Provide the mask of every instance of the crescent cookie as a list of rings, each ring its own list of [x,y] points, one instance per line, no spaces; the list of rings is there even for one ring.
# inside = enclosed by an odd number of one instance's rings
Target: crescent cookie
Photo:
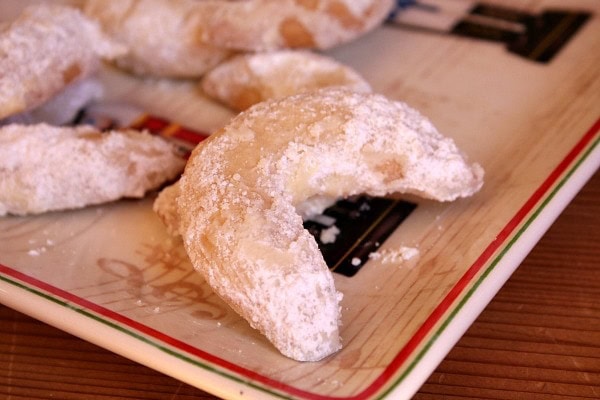
[[[303,228],[303,221],[298,211],[305,203],[326,198],[335,199],[361,193],[380,196],[392,193],[410,193],[444,202],[474,194],[483,184],[483,169],[477,164],[469,165],[452,140],[441,135],[429,121],[403,103],[391,101],[380,95],[357,93],[336,87],[257,104],[233,119],[229,124],[196,147],[178,184],[177,210],[179,217],[178,228],[191,261],[217,293],[254,327],[264,334],[282,354],[299,361],[317,361],[341,348],[339,333],[340,294],[335,290],[333,278],[311,234]]]
[[[380,25],[389,14],[394,4],[394,0],[261,0],[227,1],[207,0],[196,2],[196,10],[202,23],[198,25],[197,35],[203,42],[229,49],[255,52],[289,48],[302,48],[327,49],[353,40]]]
[[[39,4],[25,9],[21,15],[0,33],[0,119],[34,108],[51,98],[69,84],[94,72],[99,66],[102,58],[112,58],[124,52],[123,48],[116,44],[103,34],[97,23],[88,19],[77,9],[59,5]]]
[[[197,37],[199,19],[194,16],[199,2],[194,0],[121,0],[117,1],[95,0],[84,0],[82,6],[85,13],[99,22],[107,33],[127,47],[129,52],[116,60],[117,65],[140,75],[147,75],[184,78],[198,77],[230,55],[231,51],[201,42]]]
[[[283,50],[274,52],[241,54],[224,62],[206,74],[201,83],[202,90],[207,94],[233,109],[240,111],[262,101],[315,90],[326,87],[343,86],[358,92],[371,92],[371,87],[355,70],[328,57],[307,51],[295,50]]]
[[[189,77],[198,76],[216,65],[233,51],[248,51],[252,52],[291,48],[307,48],[326,49],[353,40],[380,25],[389,14],[393,6],[393,0],[201,0],[123,0],[110,2],[103,0],[82,0],[85,13],[99,21],[107,32],[127,46],[129,53],[116,63],[137,73],[164,76]]]
[[[12,124],[0,128],[0,215],[13,214],[18,215],[35,214],[49,211],[80,208],[88,205],[104,203],[125,197],[140,198],[149,190],[158,188],[162,184],[175,178],[183,169],[185,161],[177,152],[174,146],[162,138],[138,131],[113,131],[104,133],[88,126],[57,128],[45,124],[31,125]]]

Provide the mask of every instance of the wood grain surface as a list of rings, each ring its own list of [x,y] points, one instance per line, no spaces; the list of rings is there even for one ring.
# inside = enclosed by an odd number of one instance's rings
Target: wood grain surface
[[[597,172],[554,224],[459,342],[416,394],[415,399],[465,398],[482,399],[543,399],[600,398],[600,205],[600,173]],[[213,399],[211,395],[56,329],[6,307],[0,305],[0,399]]]

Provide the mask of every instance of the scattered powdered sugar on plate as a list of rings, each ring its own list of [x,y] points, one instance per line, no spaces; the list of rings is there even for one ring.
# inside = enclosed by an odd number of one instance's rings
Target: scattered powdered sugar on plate
[[[417,257],[420,253],[418,249],[413,247],[402,246],[395,249],[380,249],[376,251],[369,254],[369,259],[378,261],[382,264],[396,264],[405,262]]]
[[[319,239],[320,239],[321,243],[326,244],[334,243],[336,240],[337,236],[340,232],[339,228],[337,226],[333,225],[328,228],[321,231]]]

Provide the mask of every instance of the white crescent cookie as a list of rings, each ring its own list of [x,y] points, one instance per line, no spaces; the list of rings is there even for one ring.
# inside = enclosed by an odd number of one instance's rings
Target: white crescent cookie
[[[117,65],[138,74],[168,77],[198,77],[230,55],[230,50],[204,43],[198,38],[199,20],[195,15],[199,1],[193,0],[122,0],[116,1],[94,0],[84,0],[82,7],[85,13],[99,22],[107,33],[127,47],[129,52],[116,60]]]
[[[252,52],[292,48],[309,48],[326,49],[352,40],[379,26],[388,15],[393,6],[392,0],[183,0],[122,0],[116,1],[94,0],[80,0],[82,8],[87,15],[99,21],[107,33],[127,47],[129,53],[117,59],[117,64],[138,74],[174,77],[199,77],[234,52]]]
[[[202,41],[217,46],[230,49],[255,52],[289,48],[302,48],[327,49],[353,40],[380,25],[389,14],[394,4],[394,0],[251,0],[233,1],[205,0],[196,2],[197,18],[202,22],[198,24],[198,36]]]
[[[65,6],[42,3],[26,8],[18,18],[0,32],[0,119],[37,107],[60,91],[68,84],[91,74],[99,67],[102,58],[110,59],[122,54],[125,50],[107,37],[101,30],[98,24],[84,16],[79,10]]]
[[[339,336],[340,294],[335,290],[333,278],[311,234],[303,228],[303,222],[298,210],[305,208],[306,203],[325,198],[335,199],[361,193],[381,196],[391,193],[410,193],[447,202],[474,193],[482,186],[483,170],[478,164],[468,164],[451,139],[443,137],[430,122],[405,104],[391,101],[380,95],[357,93],[342,89],[324,89],[318,91],[260,103],[237,116],[225,127],[200,144],[193,152],[178,185],[177,210],[179,215],[178,228],[192,263],[219,295],[224,299],[255,328],[262,332],[282,354],[297,360],[316,361],[338,350],[341,345]]]
[[[243,110],[259,102],[315,90],[326,87],[346,87],[358,92],[371,92],[371,87],[357,72],[348,66],[344,65],[329,57],[302,50],[283,50],[273,52],[241,54],[223,62],[205,75],[201,83],[202,90],[207,94],[233,109],[238,110]]]
[[[47,211],[71,209],[112,201],[124,197],[141,198],[147,191],[158,188],[162,184],[175,178],[183,169],[185,162],[172,144],[159,137],[134,130],[102,132],[88,126],[70,127],[53,127],[45,124],[31,125],[12,124],[0,128],[0,215],[12,214],[19,215],[43,213]]]

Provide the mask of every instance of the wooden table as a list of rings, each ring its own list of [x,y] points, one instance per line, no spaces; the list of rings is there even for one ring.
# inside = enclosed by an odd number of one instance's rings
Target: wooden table
[[[600,173],[597,172],[559,218],[485,310],[418,392],[414,399],[438,399],[444,397],[503,399],[541,399],[600,398]],[[0,399],[11,399],[209,399],[213,396],[56,329],[4,306],[0,306]]]

